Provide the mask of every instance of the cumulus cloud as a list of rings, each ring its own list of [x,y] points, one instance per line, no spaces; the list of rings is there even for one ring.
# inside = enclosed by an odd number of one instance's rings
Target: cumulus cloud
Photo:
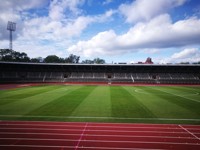
[[[113,2],[113,0],[106,0],[101,4],[106,5],[107,5]]]
[[[199,62],[200,60],[200,50],[197,48],[187,48],[185,49],[184,49],[171,55],[169,58],[165,58],[160,61],[160,63],[173,63],[188,62]]]
[[[39,1],[31,0],[27,3],[27,0],[21,0],[17,1],[13,0],[9,0],[4,3],[0,4],[0,8],[4,9],[6,10],[1,10],[0,19],[0,25],[2,29],[5,28],[0,34],[0,38],[7,40],[9,35],[6,29],[7,21],[9,20],[17,22],[17,31],[13,34],[14,36],[19,35],[17,40],[14,43],[14,49],[23,50],[29,53],[31,57],[36,55],[40,56],[40,54],[44,56],[43,50],[47,54],[44,48],[48,49],[49,53],[53,52],[58,55],[62,54],[56,52],[60,50],[64,51],[68,46],[70,42],[74,37],[78,36],[87,28],[89,24],[96,22],[100,23],[108,20],[116,12],[113,10],[109,10],[102,14],[90,16],[86,16],[82,14],[82,11],[79,7],[84,4],[85,0],[50,0],[43,0]],[[43,15],[37,14],[37,11],[33,11],[34,13],[29,12],[30,9],[43,9],[44,13]],[[6,41],[0,43],[0,46],[5,48]],[[28,51],[31,47],[32,51]]]
[[[184,59],[198,56],[200,60],[200,54],[199,56],[200,52],[199,50],[195,48],[190,48],[192,49],[185,49],[182,51],[178,53],[174,53],[171,57],[173,59]]]
[[[0,10],[3,11],[9,11],[10,9],[14,10],[21,11],[28,9],[37,8],[41,7],[48,3],[48,0],[29,0],[27,3],[27,0],[7,0],[3,2],[2,2],[0,6]]]
[[[138,0],[134,1],[130,4],[122,4],[119,8],[120,12],[126,17],[126,21],[130,23],[134,23],[138,21],[148,21],[153,18],[161,14],[165,13],[170,9],[176,7],[177,7],[184,4],[187,0]]]
[[[50,2],[49,13],[49,17],[53,20],[61,20],[67,18],[65,17],[75,16],[81,13],[81,9],[77,8],[84,3],[84,0],[72,0],[74,1],[70,0],[52,0],[51,4]]]
[[[69,47],[68,51],[77,53],[89,57],[95,55],[106,55],[110,54],[114,55],[119,54],[138,51],[139,49],[156,48],[160,49],[161,48],[179,47],[183,46],[199,44],[200,40],[200,20],[197,18],[190,18],[185,20],[181,20],[174,23],[172,22],[169,15],[165,14],[166,15],[161,15],[157,17],[146,23],[137,23],[134,27],[130,28],[128,32],[122,35],[118,35],[112,30],[107,31],[99,33],[88,41],[81,41],[74,45]]]
[[[9,21],[13,21],[17,23],[17,30],[15,34],[14,35],[14,40],[17,36],[15,35],[20,34],[21,34],[23,24],[22,21],[24,19],[23,16],[24,15],[26,10],[31,9],[40,8],[48,4],[48,0],[42,0],[38,1],[34,0],[29,0],[28,4],[26,0],[17,0],[19,1],[13,0],[5,0],[7,1],[3,1],[0,5],[0,26],[2,30],[0,34],[0,38],[4,40],[8,38],[8,31],[6,30],[7,22]]]

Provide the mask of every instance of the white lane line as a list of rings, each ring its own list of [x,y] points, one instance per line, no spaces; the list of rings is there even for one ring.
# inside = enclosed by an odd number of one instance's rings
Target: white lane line
[[[196,136],[196,135],[185,128],[183,126],[179,125],[180,129],[181,128],[194,137],[199,140],[200,140],[200,138]]]
[[[98,149],[102,150],[100,149],[105,150],[122,150],[120,149],[127,150],[165,150],[163,149],[159,149],[153,148],[155,149],[143,148],[128,148],[120,147],[122,148],[112,147],[79,147],[79,149]],[[55,146],[39,145],[0,145],[0,147],[24,147],[39,148],[62,148],[60,147],[65,148],[74,148],[74,146]]]
[[[155,90],[158,90],[166,93],[180,97],[190,100],[195,102],[200,103],[200,101],[194,99],[188,98],[184,96],[172,93],[164,91],[164,90],[157,89]],[[156,88],[153,88],[151,89],[155,89]]]
[[[172,120],[179,121],[200,121],[200,119],[198,118],[187,119],[183,118],[132,118],[128,117],[130,118],[116,117],[106,117],[90,116],[37,116],[25,115],[27,116],[21,115],[0,115],[0,117],[15,117],[30,118],[53,118],[64,119],[62,118],[67,119],[107,119],[122,120],[165,120],[174,121]]]
[[[86,124],[79,139],[75,147],[75,150],[77,150],[81,141],[84,134],[86,130],[88,123],[86,123]]]
[[[180,135],[178,136],[157,136],[147,135],[143,136],[137,135],[122,135],[114,134],[116,135],[111,134],[113,135],[105,134],[107,135],[101,134],[102,135],[92,134],[87,134],[87,137],[117,137],[132,138],[138,137],[139,138],[144,138],[142,137],[149,138],[171,138],[169,139],[173,138],[171,139],[175,138],[178,139],[176,138],[181,139],[197,139],[193,137],[180,137]],[[1,136],[2,134],[9,135],[17,135],[15,134],[22,135],[40,135],[38,136],[42,135],[57,136],[80,136],[80,134],[65,134],[61,133],[63,134],[55,133],[37,133],[29,132],[25,133],[17,132],[0,132]]]
[[[185,132],[178,132],[170,131],[172,132],[167,131],[169,132],[165,131],[143,131],[145,130],[137,131],[139,130],[135,131],[119,130],[98,130],[91,129],[87,131],[92,132],[90,131],[94,132],[92,131],[97,132],[112,132],[127,133],[177,133],[181,134],[179,133],[185,134]],[[36,130],[51,131],[81,131],[83,130],[77,129],[56,129],[40,128],[0,128],[0,130]],[[198,134],[200,134],[200,132],[195,133]]]
[[[114,140],[84,140],[84,144],[85,142],[89,143],[88,142],[92,144],[93,143],[125,143],[123,144],[128,143],[133,144],[137,143],[150,144],[168,144],[172,145],[170,144],[177,145],[199,145],[200,147],[200,143],[190,143],[186,142],[188,143],[182,142],[183,143],[177,142],[172,142],[174,141],[169,142],[165,142],[153,141],[141,141],[143,140],[139,141],[140,140],[136,141],[132,141],[116,140],[118,141]],[[72,141],[75,142],[77,141],[77,145],[75,146],[75,150],[76,150],[80,147],[82,146],[79,146],[81,141],[82,141],[82,139],[83,135],[81,135],[80,139],[75,140],[71,139],[49,139],[33,138],[0,138],[2,140],[20,140],[20,142],[25,141],[57,141],[72,142]]]
[[[146,126],[147,127],[134,126],[136,127],[132,126],[107,126],[109,125],[105,126],[107,125],[101,126],[97,126],[89,125],[86,127],[91,128],[110,128],[114,129],[112,128],[125,129],[167,129],[180,130],[180,128],[178,127],[159,127],[149,126],[150,127]],[[6,124],[6,127],[11,126],[9,127],[15,126],[21,126],[22,129],[23,128],[25,127],[23,126],[34,127],[32,126],[37,127],[39,127],[37,126],[42,127],[73,127],[78,128],[76,127],[80,128],[78,127],[82,128],[84,126],[80,125],[58,125],[42,124],[14,124],[6,123],[4,124],[0,124],[0,126],[5,126]],[[200,128],[198,129],[195,128],[194,129],[199,130],[200,130]],[[20,128],[20,127],[17,127],[19,128]],[[193,129],[193,128],[190,128],[192,129]]]

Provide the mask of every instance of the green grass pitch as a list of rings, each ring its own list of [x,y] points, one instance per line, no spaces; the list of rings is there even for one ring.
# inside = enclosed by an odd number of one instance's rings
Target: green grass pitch
[[[0,120],[31,120],[66,121],[103,122],[115,122],[138,123],[165,123],[188,124],[200,124],[200,87],[178,86],[104,86],[68,85],[42,85],[40,86],[36,86],[5,90],[0,90]]]

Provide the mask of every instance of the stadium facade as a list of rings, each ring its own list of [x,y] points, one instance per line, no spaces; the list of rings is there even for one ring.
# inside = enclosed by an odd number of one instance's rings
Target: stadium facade
[[[41,63],[29,63],[7,62],[0,62],[0,83],[28,83],[55,82],[78,83],[105,83],[114,84],[118,83],[133,84],[137,83],[154,84],[200,84],[200,65],[196,65],[188,64],[187,65],[181,64],[170,64],[166,65],[162,64],[75,64]]]

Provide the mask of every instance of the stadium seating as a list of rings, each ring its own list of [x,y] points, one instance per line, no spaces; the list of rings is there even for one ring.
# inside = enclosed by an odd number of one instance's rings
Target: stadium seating
[[[110,83],[108,84],[115,83],[131,83],[131,84],[135,83],[156,84],[200,84],[200,65],[193,65],[189,66],[185,65],[168,66],[156,65],[100,65],[83,65],[79,64],[75,65],[65,64],[44,64],[12,63],[2,63],[1,61],[0,66],[1,71],[0,74],[0,83],[18,83],[31,82],[29,83],[36,82],[67,82],[71,83],[76,82],[89,82]]]

